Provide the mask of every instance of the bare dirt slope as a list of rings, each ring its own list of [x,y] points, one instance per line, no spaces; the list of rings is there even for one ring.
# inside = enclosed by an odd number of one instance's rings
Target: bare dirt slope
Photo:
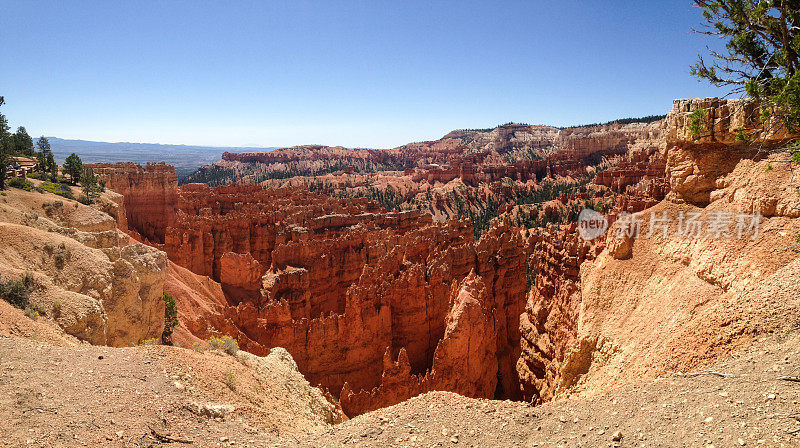
[[[318,435],[308,436],[299,442],[287,442],[282,446],[447,447],[710,447],[752,446],[759,447],[800,447],[800,383],[778,379],[782,376],[797,376],[800,372],[800,333],[794,332],[787,335],[770,337],[700,372],[714,371],[724,375],[705,374],[689,375],[667,372],[655,380],[636,382],[589,399],[565,399],[534,407],[518,402],[471,399],[444,392],[428,393],[394,406],[362,415]]]
[[[121,348],[101,347],[84,344],[76,346],[60,346],[36,341],[37,332],[34,328],[30,339],[0,335],[0,447],[80,447],[152,446],[171,441],[177,446],[184,445],[180,440],[193,442],[192,446],[272,446],[282,437],[291,437],[328,426],[337,417],[319,391],[311,388],[299,373],[286,352],[279,349],[266,357],[260,358],[241,352],[235,357],[216,351],[198,353],[191,350],[161,346]]]

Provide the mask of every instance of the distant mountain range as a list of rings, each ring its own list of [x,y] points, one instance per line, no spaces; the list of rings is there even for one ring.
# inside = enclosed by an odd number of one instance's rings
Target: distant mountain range
[[[84,162],[95,163],[134,162],[144,164],[148,162],[165,162],[174,166],[179,177],[183,177],[193,172],[201,166],[219,161],[223,152],[266,151],[277,149],[273,147],[218,147],[119,142],[115,143],[64,139],[53,137],[48,137],[57,163],[61,164],[72,153],[78,154]]]

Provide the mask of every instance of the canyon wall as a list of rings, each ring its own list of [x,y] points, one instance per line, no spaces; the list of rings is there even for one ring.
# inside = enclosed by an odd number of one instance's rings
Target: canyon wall
[[[126,221],[126,227],[134,230],[153,243],[163,243],[165,238],[165,231],[175,217],[175,209],[177,202],[177,176],[173,167],[162,163],[148,163],[145,167],[132,163],[126,163],[108,164],[102,163],[90,165],[98,176],[106,182],[106,187],[123,196]]]
[[[435,223],[429,215],[416,210],[389,213],[368,199],[312,192],[303,187],[263,188],[251,185],[216,187],[191,183],[178,188],[163,168],[108,167],[106,173],[131,172],[132,182],[121,175],[114,181],[137,211],[126,215],[131,233],[166,251],[173,263],[167,289],[176,293],[187,342],[229,333],[245,350],[261,354],[278,345],[287,348],[308,380],[329,389],[349,416],[392,404],[430,390],[449,390],[472,396],[547,401],[561,394],[598,392],[641,375],[657,375],[656,361],[683,368],[697,365],[760,330],[748,323],[737,323],[719,339],[709,333],[720,320],[750,319],[780,329],[771,312],[751,311],[764,298],[755,292],[792,260],[783,252],[769,258],[781,238],[792,236],[800,213],[786,170],[775,169],[782,159],[770,154],[790,137],[778,131],[759,136],[750,103],[707,99],[678,101],[662,122],[564,129],[511,125],[488,131],[455,131],[439,141],[416,143],[385,152],[393,163],[414,165],[395,176],[413,183],[461,180],[462,196],[485,204],[491,198],[503,198],[497,218],[480,235],[470,223],[449,218]],[[507,224],[516,199],[525,200],[504,177],[536,189],[541,176],[579,180],[577,189],[537,204],[538,215],[603,202],[612,230],[592,242],[578,236],[577,223],[548,223],[528,232]],[[730,210],[734,213],[760,213],[767,233],[753,239],[677,238],[677,217],[695,213],[708,220]],[[344,148],[305,147],[272,155],[226,155],[226,163],[291,163],[337,156]],[[644,220],[641,230],[646,236],[619,236],[622,213],[632,213]],[[148,207],[128,199],[141,187],[164,225],[138,216]],[[704,134],[691,135],[688,130],[692,110],[707,109]],[[647,221],[653,214],[673,216],[666,234],[649,232]],[[762,151],[734,137],[745,129]],[[539,151],[541,160],[519,160],[523,151]],[[371,158],[372,150],[359,150],[342,157]],[[445,197],[453,210],[457,200]]]
[[[598,174],[594,182],[626,195],[620,197],[611,215],[611,228],[606,236],[586,243],[569,227],[548,230],[542,238],[531,238],[532,258],[537,277],[521,321],[522,353],[517,365],[524,397],[536,400],[571,394],[592,395],[626,383],[672,371],[687,371],[717,359],[739,344],[745,344],[765,333],[786,331],[797,321],[800,293],[780,290],[782,272],[796,262],[796,254],[788,250],[800,228],[798,204],[787,153],[780,149],[789,136],[780,130],[758,135],[757,107],[743,100],[677,100],[665,121],[666,144],[663,151],[631,154],[614,168]],[[622,221],[614,222],[621,212],[635,213],[642,222],[639,234],[626,235]],[[688,130],[693,110],[707,110],[700,135]],[[681,218],[694,213],[701,223],[697,234],[687,235]],[[656,232],[650,230],[653,216],[670,218]],[[735,137],[744,129],[754,138],[748,142]]]
[[[141,189],[144,197],[155,198],[157,212],[173,210],[161,228],[139,215],[150,211],[136,207],[127,216],[131,233],[166,251],[172,263],[166,290],[175,297],[184,333],[175,337],[188,343],[224,333],[236,338],[243,349],[262,355],[277,346],[287,348],[308,380],[339,396],[345,389],[342,405],[350,416],[433,389],[456,390],[476,396],[518,398],[519,389],[515,365],[519,354],[519,317],[525,305],[525,249],[518,231],[500,222],[476,243],[470,223],[455,221],[435,225],[430,216],[417,211],[385,212],[367,199],[332,198],[300,188],[265,189],[250,185],[215,187],[193,183],[178,188],[160,168],[122,166],[98,170],[98,174],[124,191],[125,203]],[[469,381],[459,377],[459,363],[468,358],[477,343],[490,363],[476,363]],[[404,393],[382,383],[396,363],[383,360],[397,360],[408,372]],[[132,180],[125,182],[122,171],[132,173]],[[436,378],[425,382],[410,378]]]
[[[603,158],[620,155],[656,144],[662,140],[663,121],[657,121],[652,123],[608,124],[559,129],[554,127],[508,124],[491,129],[454,131],[437,140],[411,143],[388,150],[354,149],[313,145],[284,148],[266,152],[224,153],[221,161],[200,170],[186,179],[190,182],[207,182],[215,184],[246,183],[261,183],[265,185],[277,179],[285,179],[297,176],[316,176],[332,173],[346,174],[385,171],[399,171],[413,178],[413,182],[448,182],[456,178],[469,185],[498,181],[506,177],[518,181],[538,180],[551,176],[583,177],[587,166],[599,163]]]

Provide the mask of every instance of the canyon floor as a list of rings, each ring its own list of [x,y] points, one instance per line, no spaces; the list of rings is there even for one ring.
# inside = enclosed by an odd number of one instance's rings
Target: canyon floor
[[[2,308],[3,335],[0,339],[0,431],[4,435],[0,447],[158,446],[329,447],[348,446],[382,447],[491,446],[499,447],[656,446],[669,447],[728,446],[800,446],[800,383],[784,379],[800,375],[800,331],[768,336],[753,345],[734,352],[729,358],[694,372],[665,372],[661,378],[633,383],[591,398],[563,399],[535,407],[521,402],[472,399],[448,392],[431,392],[335,425],[304,413],[296,397],[303,378],[284,372],[275,363],[267,367],[269,378],[259,378],[243,359],[215,351],[200,353],[187,349],[158,346],[117,348],[70,344],[45,323],[33,322],[21,315],[21,310]],[[225,385],[224,372],[233,372],[237,380],[233,389]]]

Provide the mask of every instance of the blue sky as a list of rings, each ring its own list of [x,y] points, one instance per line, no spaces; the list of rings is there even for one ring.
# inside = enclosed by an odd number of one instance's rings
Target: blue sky
[[[467,1],[314,1],[208,2],[196,1],[56,2],[0,0],[0,92],[7,100],[2,109],[14,127],[25,124],[31,134],[93,140],[229,146],[317,144],[386,148],[410,142],[438,138],[452,129],[494,126],[507,121],[567,125],[668,112],[673,99],[725,94],[687,74],[699,50],[711,42],[689,30],[700,23],[700,13],[688,0],[471,2]]]

